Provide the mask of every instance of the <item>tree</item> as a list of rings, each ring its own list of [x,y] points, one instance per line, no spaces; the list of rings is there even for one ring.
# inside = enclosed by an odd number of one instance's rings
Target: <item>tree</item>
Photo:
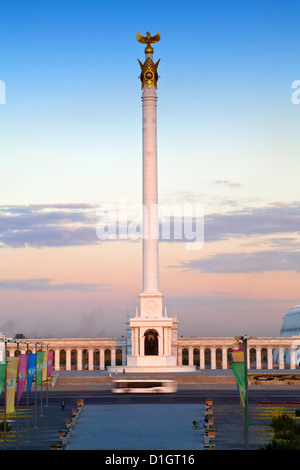
[[[17,333],[16,335],[15,333],[14,339],[26,339],[25,335],[22,333]]]

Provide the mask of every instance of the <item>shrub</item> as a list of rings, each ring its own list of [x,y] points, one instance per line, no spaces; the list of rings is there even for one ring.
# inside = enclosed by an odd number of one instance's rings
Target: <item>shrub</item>
[[[300,425],[294,419],[294,418],[285,413],[281,415],[273,418],[270,424],[274,431],[274,437],[271,443],[265,446],[260,448],[260,450],[300,450]]]
[[[296,423],[294,419],[290,416],[284,413],[285,414],[272,418],[271,425],[274,430],[275,434],[275,439],[297,440],[300,439],[300,424]]]
[[[260,447],[259,450],[300,450],[300,446],[299,442],[281,441],[272,440],[272,442],[263,447]]]

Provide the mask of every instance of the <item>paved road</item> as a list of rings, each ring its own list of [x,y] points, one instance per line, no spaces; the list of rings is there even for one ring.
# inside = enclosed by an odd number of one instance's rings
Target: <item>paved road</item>
[[[219,389],[207,390],[209,389],[190,390],[180,390],[172,394],[115,394],[108,390],[53,390],[48,395],[48,404],[60,404],[63,399],[66,403],[75,402],[78,397],[84,398],[86,404],[125,403],[157,403],[161,402],[176,403],[203,403],[207,397],[212,397],[215,403],[220,405],[229,403],[240,404],[238,390]],[[249,404],[256,404],[261,401],[273,401],[277,400],[284,401],[296,401],[300,402],[300,394],[298,390],[292,389],[273,389],[269,387],[268,389],[249,389]],[[45,404],[46,397],[44,392],[43,397],[43,403]],[[31,393],[31,401],[34,402],[34,395]],[[37,401],[40,402],[40,394]]]

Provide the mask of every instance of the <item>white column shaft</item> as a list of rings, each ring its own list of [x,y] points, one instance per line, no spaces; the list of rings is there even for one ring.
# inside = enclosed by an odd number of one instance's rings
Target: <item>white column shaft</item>
[[[144,229],[143,248],[143,293],[159,293],[159,264],[158,241],[158,210],[157,206],[158,202],[157,161],[157,121],[156,104],[157,100],[155,87],[153,84],[150,89],[144,86],[142,99],[143,109],[143,200],[144,214],[143,225]]]

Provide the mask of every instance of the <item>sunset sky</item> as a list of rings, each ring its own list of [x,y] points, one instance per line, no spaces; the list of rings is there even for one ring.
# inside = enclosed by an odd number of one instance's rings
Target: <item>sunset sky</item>
[[[154,61],[161,59],[158,70],[158,141],[159,203],[164,204],[202,204],[204,208],[204,244],[201,250],[187,250],[184,242],[172,239],[160,242],[160,287],[169,316],[178,315],[180,336],[230,336],[235,335],[278,336],[284,314],[300,301],[300,105],[292,102],[292,83],[300,78],[300,1],[232,0],[155,1],[150,2],[99,0],[2,0],[0,8],[0,79],[5,85],[5,103],[0,103],[0,219],[0,331],[9,336],[21,332],[30,337],[109,337],[125,335],[126,314],[134,315],[142,285],[142,240],[98,240],[96,231],[104,207],[117,205],[121,199],[132,205],[142,201],[142,141],[140,69],[137,59],[144,60],[144,47],[136,41],[136,33],[161,33],[161,41],[154,45]]]

